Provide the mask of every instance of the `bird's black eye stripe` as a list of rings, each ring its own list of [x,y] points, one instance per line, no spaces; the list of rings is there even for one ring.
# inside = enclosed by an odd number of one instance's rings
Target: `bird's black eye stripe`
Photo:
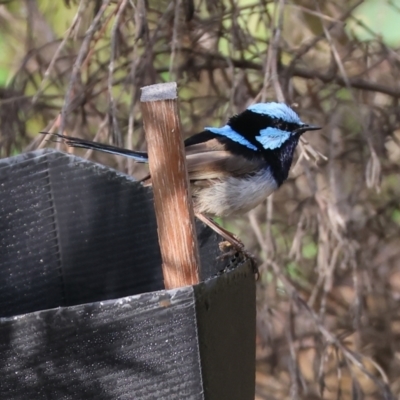
[[[244,112],[238,115],[233,116],[227,123],[237,132],[248,138],[248,136],[252,136],[253,138],[259,134],[260,130],[270,127],[276,128],[285,131],[290,132],[294,131],[300,127],[300,125],[296,123],[291,123],[278,118],[273,118],[267,115],[255,113],[249,110],[245,110]]]
[[[279,129],[283,131],[292,132],[299,128],[300,125],[296,123],[291,123],[278,118],[273,118],[266,116],[265,115],[264,124],[265,124],[264,128],[260,129],[264,129],[268,127],[271,127]],[[265,120],[268,119],[268,122]]]
[[[299,124],[293,123],[289,123],[284,121],[280,119],[273,119],[270,125],[281,130],[285,131],[292,132],[299,128],[300,126]]]

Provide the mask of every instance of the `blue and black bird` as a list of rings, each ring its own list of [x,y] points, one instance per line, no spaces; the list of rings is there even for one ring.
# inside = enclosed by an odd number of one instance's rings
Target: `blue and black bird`
[[[223,217],[245,213],[254,208],[280,187],[287,178],[292,162],[295,149],[302,134],[307,131],[321,129],[319,127],[303,123],[298,116],[290,107],[283,103],[270,102],[253,104],[241,113],[230,118],[225,126],[219,128],[207,127],[200,133],[194,135],[185,140],[186,159],[195,213],[203,221],[215,229],[216,225],[208,218],[214,216]],[[56,134],[70,146],[96,150],[132,158],[138,162],[148,163],[147,153],[125,149],[72,137]],[[151,176],[143,180],[144,184],[151,184]],[[225,236],[226,232],[219,226],[217,231]]]

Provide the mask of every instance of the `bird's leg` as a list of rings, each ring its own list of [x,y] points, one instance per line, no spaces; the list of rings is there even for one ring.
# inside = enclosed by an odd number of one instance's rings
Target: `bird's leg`
[[[237,250],[242,252],[244,248],[244,244],[234,235],[228,231],[223,228],[211,219],[200,213],[196,213],[196,217],[225,239],[227,241]]]

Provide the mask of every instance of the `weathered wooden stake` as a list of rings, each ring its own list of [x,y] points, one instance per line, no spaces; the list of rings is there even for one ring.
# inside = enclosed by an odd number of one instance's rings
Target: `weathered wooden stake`
[[[193,208],[189,188],[189,182],[186,166],[185,153],[181,130],[177,101],[177,84],[173,82],[142,87],[141,100],[141,106],[149,156],[149,166],[152,182],[160,248],[162,257],[165,288],[170,289],[199,283],[199,256],[197,240],[195,229]]]

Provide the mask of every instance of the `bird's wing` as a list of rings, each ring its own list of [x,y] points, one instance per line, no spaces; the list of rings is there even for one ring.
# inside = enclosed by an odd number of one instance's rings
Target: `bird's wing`
[[[239,155],[237,155],[225,150],[220,150],[216,151],[206,151],[199,153],[187,154],[187,167],[190,181],[199,180],[208,180],[221,178],[229,176],[242,176],[255,173],[264,165],[263,161],[255,158],[253,159],[249,159]]]
[[[223,136],[219,137],[215,134],[206,130],[199,133],[193,135],[186,139],[184,142],[186,153],[189,154],[193,152],[201,152],[205,150],[208,150],[214,146],[219,149],[224,149],[223,141]]]
[[[213,152],[220,151],[225,151],[226,149],[226,145],[222,142],[221,141],[216,139],[217,138],[213,138],[203,142],[186,145],[186,141],[185,144],[185,151],[187,156],[194,154]]]

